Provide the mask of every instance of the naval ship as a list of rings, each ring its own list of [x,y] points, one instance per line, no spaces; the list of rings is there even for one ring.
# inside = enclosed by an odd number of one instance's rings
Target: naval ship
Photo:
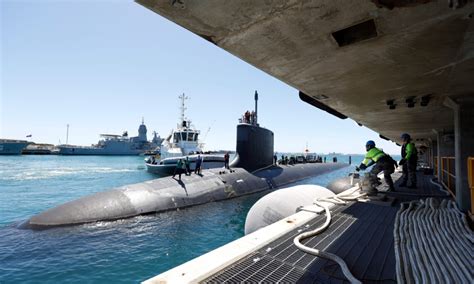
[[[142,119],[142,122],[138,129],[138,137],[129,137],[128,132],[124,132],[122,135],[108,134],[100,134],[101,140],[95,145],[89,146],[67,145],[68,144],[58,146],[60,156],[61,155],[139,155],[143,154],[147,151],[153,151],[160,146],[162,140],[155,131],[152,141],[147,141],[147,129]]]
[[[27,147],[30,142],[24,140],[4,139],[0,139],[0,155],[18,155],[22,154],[22,151]]]
[[[474,14],[474,1],[458,0],[380,0],[238,1],[136,0],[139,4],[184,28],[298,90],[296,98],[340,119],[353,119],[357,125],[369,128],[378,133],[380,138],[401,144],[401,133],[409,133],[419,150],[419,157],[425,161],[432,171],[417,172],[418,188],[409,190],[401,185],[400,172],[394,172],[395,192],[387,193],[385,201],[371,199],[334,202],[323,210],[314,195],[307,195],[299,206],[294,206],[283,214],[280,209],[291,202],[297,191],[280,197],[263,207],[259,215],[276,222],[260,228],[237,240],[150,279],[144,283],[451,283],[473,283],[474,235],[468,224],[474,212]],[[340,196],[329,188],[324,190],[314,190],[335,197]],[[311,232],[311,236],[303,241],[300,235]]]

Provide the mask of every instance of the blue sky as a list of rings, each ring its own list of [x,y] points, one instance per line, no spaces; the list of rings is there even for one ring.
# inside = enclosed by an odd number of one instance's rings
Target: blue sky
[[[184,92],[189,98],[187,115],[201,132],[208,149],[235,149],[235,126],[242,113],[253,108],[253,94],[256,89],[259,93],[259,123],[275,132],[275,151],[302,152],[308,142],[310,151],[319,152],[363,153],[365,142],[371,139],[387,152],[398,154],[400,149],[395,144],[378,138],[378,134],[364,127],[359,127],[352,119],[340,120],[299,100],[297,90],[257,69],[227,52],[130,0],[102,1],[18,1],[1,0],[1,62],[0,138],[23,138],[30,133],[34,142],[54,143],[65,142],[66,124],[70,125],[69,144],[87,145],[97,142],[99,133],[122,133],[125,129],[134,137],[143,116],[151,137],[151,131],[156,130],[162,137],[167,136],[179,119],[179,95]]]

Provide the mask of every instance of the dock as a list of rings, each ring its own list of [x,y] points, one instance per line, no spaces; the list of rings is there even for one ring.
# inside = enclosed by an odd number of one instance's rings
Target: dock
[[[326,218],[324,214],[320,215],[315,214],[308,220],[308,212],[300,212],[255,232],[146,281],[144,283],[176,283],[183,282],[218,283],[348,283],[336,262],[308,254],[296,248],[293,242],[294,237],[304,231],[310,231],[322,225]],[[336,205],[331,208],[332,220],[330,227],[322,233],[304,241],[307,246],[333,253],[343,258],[353,275],[364,283],[397,283],[396,270],[396,261],[394,245],[394,222],[401,203],[419,199],[434,198],[438,200],[448,199],[452,196],[432,182],[433,176],[418,173],[419,187],[415,189],[399,187],[401,172],[392,175],[396,181],[396,191],[384,193],[387,197],[388,202],[352,202],[346,205]],[[254,243],[254,249],[248,249],[245,256],[233,258],[231,262],[224,252],[232,253],[233,249],[240,250],[243,255],[249,241]],[[279,236],[267,242],[260,235],[265,231],[266,237],[271,234]],[[291,226],[293,222],[297,225],[290,229],[285,228],[285,222]],[[195,266],[207,268],[195,270]],[[299,222],[306,218],[306,222]]]

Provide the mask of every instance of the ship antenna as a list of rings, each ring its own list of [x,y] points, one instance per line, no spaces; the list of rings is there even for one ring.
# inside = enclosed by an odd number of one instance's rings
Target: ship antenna
[[[67,128],[66,139],[66,145],[68,145],[68,141],[69,131],[69,124],[67,124]]]
[[[185,100],[189,99],[189,97],[188,97],[183,93],[183,94],[178,97],[181,99],[181,108],[180,106],[181,112],[181,125],[183,125],[185,121],[185,111],[187,108],[185,106]]]

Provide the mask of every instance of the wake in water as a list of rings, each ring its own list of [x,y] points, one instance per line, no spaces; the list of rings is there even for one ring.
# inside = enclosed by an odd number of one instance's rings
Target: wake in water
[[[64,167],[60,168],[46,168],[26,169],[19,171],[16,169],[8,170],[4,170],[0,176],[0,180],[8,181],[11,180],[17,181],[22,180],[28,180],[47,179],[70,175],[99,174],[134,172],[140,170],[138,167],[134,169],[129,168],[125,169],[106,167]]]

